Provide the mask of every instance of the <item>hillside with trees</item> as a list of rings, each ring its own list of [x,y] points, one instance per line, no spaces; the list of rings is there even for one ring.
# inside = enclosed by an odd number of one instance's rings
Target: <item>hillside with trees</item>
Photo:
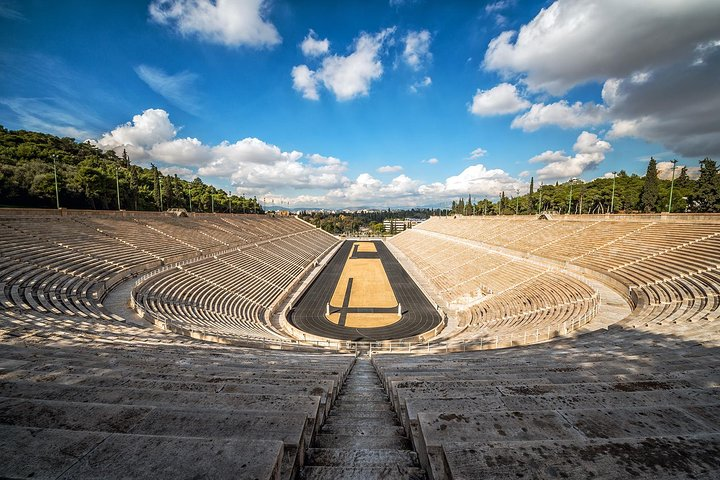
[[[575,179],[562,183],[543,185],[536,189],[532,178],[527,195],[508,197],[503,191],[498,201],[468,197],[453,201],[449,213],[468,215],[491,215],[534,214],[542,212],[598,214],[609,213],[651,213],[666,212],[670,209],[674,213],[690,212],[695,213],[720,213],[720,176],[716,162],[708,158],[700,161],[700,175],[696,181],[690,178],[686,167],[676,169],[674,180],[658,178],[657,161],[651,157],[644,177],[634,174],[629,175],[624,171],[619,171],[614,178],[600,178],[587,182]],[[670,194],[672,188],[672,205],[670,205]]]
[[[61,207],[78,209],[162,211],[171,208],[184,208],[188,211],[205,212],[262,213],[262,209],[256,199],[232,195],[211,185],[204,184],[200,178],[187,181],[176,176],[164,175],[152,164],[149,169],[133,164],[125,152],[119,157],[114,151],[104,151],[88,143],[80,143],[71,138],[61,138],[47,134],[22,130],[10,131],[0,125],[0,207],[56,208],[55,175],[57,179],[59,203]]]

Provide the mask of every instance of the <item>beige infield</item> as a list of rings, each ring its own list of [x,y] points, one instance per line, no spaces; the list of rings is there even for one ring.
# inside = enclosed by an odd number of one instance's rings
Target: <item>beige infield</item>
[[[397,308],[398,303],[380,258],[351,258],[356,248],[358,253],[372,253],[377,252],[374,242],[354,242],[330,301],[331,314],[325,317],[333,323],[339,324],[343,315],[342,309]],[[345,312],[345,326],[353,328],[375,328],[390,325],[398,321],[401,317],[395,312],[391,313]],[[346,304],[347,291],[350,286],[349,298]]]

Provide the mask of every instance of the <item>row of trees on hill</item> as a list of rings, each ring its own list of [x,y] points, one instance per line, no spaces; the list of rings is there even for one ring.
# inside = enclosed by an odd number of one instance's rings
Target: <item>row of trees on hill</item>
[[[720,176],[716,162],[708,158],[700,161],[700,174],[697,180],[690,179],[686,166],[677,170],[674,181],[658,179],[657,161],[651,157],[645,177],[634,174],[630,175],[623,171],[618,172],[615,178],[599,178],[589,182],[576,179],[560,184],[542,185],[536,189],[532,178],[528,194],[511,197],[502,192],[498,201],[472,199],[472,195],[452,202],[450,213],[468,215],[489,215],[534,214],[542,211],[577,214],[621,212],[630,213],[675,212],[692,212],[705,213],[720,212]],[[670,205],[670,192],[672,188],[672,205]]]
[[[262,213],[262,209],[256,198],[233,195],[204,183],[198,177],[189,182],[175,175],[163,175],[154,164],[147,168],[131,164],[130,159],[124,151],[120,157],[113,151],[103,151],[88,143],[79,143],[71,138],[60,138],[52,135],[20,130],[11,132],[0,125],[0,206],[56,208],[56,176],[60,206],[68,208],[110,210],[115,209],[157,211],[173,208],[184,208],[189,211],[204,212]]]

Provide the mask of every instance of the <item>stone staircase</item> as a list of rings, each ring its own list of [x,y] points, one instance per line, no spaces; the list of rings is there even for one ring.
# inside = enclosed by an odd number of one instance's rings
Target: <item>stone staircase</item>
[[[341,391],[322,428],[306,453],[305,465],[299,478],[306,480],[355,479],[361,480],[426,479],[425,472],[419,467],[418,458],[396,415],[374,368],[367,357],[359,357],[344,384]]]

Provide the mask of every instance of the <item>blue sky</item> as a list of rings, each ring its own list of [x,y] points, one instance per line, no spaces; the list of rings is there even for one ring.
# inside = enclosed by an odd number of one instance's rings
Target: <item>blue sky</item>
[[[527,190],[529,180],[552,182],[578,177],[589,180],[618,169],[643,174],[650,156],[696,167],[699,159],[720,153],[720,2],[709,0],[655,1],[598,0],[437,2],[428,0],[300,1],[278,0],[156,0],[115,2],[0,0],[0,123],[8,128],[37,130],[96,142],[103,149],[127,150],[133,163],[159,165],[165,172],[191,178],[197,175],[222,188],[294,206],[325,207],[442,205],[459,196],[495,197],[502,191],[511,196]]]

